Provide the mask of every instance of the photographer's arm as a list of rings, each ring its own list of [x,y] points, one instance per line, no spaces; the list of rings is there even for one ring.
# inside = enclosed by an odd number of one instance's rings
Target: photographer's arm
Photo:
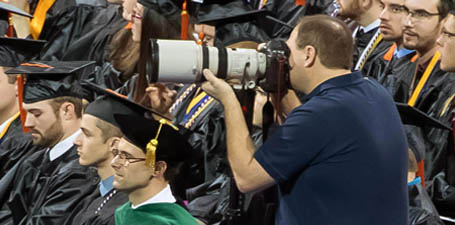
[[[255,149],[248,130],[240,104],[237,99],[233,90],[225,81],[217,78],[207,69],[204,70],[204,76],[208,80],[201,85],[202,89],[208,93],[208,94],[217,99],[224,105],[227,141],[227,155],[238,187],[241,192],[249,192],[264,189],[274,184],[274,180],[263,168],[256,160],[253,156]]]

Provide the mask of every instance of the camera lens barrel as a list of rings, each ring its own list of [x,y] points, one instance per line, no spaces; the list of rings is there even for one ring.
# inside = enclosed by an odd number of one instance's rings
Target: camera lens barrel
[[[222,79],[234,79],[245,80],[247,74],[249,80],[255,80],[261,77],[265,74],[267,62],[265,54],[256,51],[252,49],[239,49],[222,48],[203,46],[198,45],[193,41],[165,40],[156,40],[152,39],[150,42],[150,57],[146,62],[151,66],[147,66],[147,73],[150,77],[150,81],[157,82],[192,83],[204,81],[202,71],[206,68],[210,69],[216,76]]]

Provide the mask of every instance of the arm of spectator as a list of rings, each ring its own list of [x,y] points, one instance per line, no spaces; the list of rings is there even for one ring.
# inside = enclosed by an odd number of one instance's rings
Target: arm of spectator
[[[251,139],[240,104],[237,99],[234,92],[229,84],[222,80],[215,77],[212,72],[207,69],[204,70],[204,76],[208,80],[201,85],[202,89],[208,93],[208,94],[217,99],[223,104],[225,112],[227,152],[228,159],[231,166],[238,189],[242,192],[250,192],[264,189],[274,184],[274,180],[256,160],[253,156],[255,148]]]

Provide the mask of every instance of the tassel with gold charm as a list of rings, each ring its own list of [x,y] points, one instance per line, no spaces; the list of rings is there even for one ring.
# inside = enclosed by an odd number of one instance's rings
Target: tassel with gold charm
[[[156,153],[159,142],[158,143],[158,138],[162,128],[165,123],[167,125],[178,131],[179,129],[169,121],[165,119],[160,119],[159,122],[160,124],[156,133],[155,138],[151,139],[148,143],[146,147],[146,160],[145,162],[148,167],[153,169],[153,173],[155,171]]]

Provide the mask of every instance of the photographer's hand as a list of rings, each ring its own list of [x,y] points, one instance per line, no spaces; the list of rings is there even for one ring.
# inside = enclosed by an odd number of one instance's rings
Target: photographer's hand
[[[175,90],[171,90],[162,84],[156,83],[157,84],[152,84],[147,88],[146,89],[146,93],[149,97],[151,102],[152,109],[153,109],[162,114],[168,116],[170,116],[169,109],[171,107],[175,100],[177,93]]]
[[[236,100],[236,97],[234,92],[231,86],[225,81],[216,77],[209,69],[204,69],[203,73],[207,81],[202,83],[201,88],[211,96],[218,100],[219,101],[224,105],[230,100]]]

